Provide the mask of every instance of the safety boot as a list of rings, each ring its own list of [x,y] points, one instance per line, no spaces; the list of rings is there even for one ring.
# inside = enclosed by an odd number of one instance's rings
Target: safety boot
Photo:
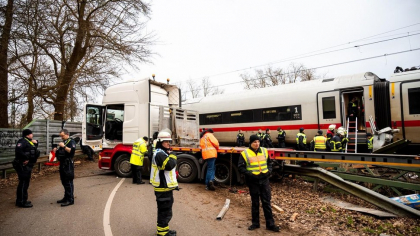
[[[165,235],[168,236],[176,236],[176,231],[174,230],[169,230],[167,234]]]
[[[67,199],[65,198],[62,199],[57,201],[57,203],[66,203],[67,201]]]

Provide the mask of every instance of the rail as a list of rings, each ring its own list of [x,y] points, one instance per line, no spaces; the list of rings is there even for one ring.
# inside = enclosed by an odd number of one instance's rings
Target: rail
[[[403,216],[420,219],[420,211],[414,209],[391,199],[378,193],[357,184],[347,181],[336,175],[330,172],[318,167],[304,167],[293,165],[286,164],[284,167],[284,172],[291,174],[302,175],[319,178],[347,192],[390,212],[400,216]]]
[[[7,176],[7,170],[12,169],[13,169],[13,167],[12,162],[8,162],[0,164],[0,171],[2,171],[2,177],[4,180]],[[37,164],[38,168],[38,172],[40,172],[42,168],[42,164],[48,162],[49,155],[45,155],[39,157],[36,164]],[[81,150],[76,150],[75,155],[79,155],[83,154]]]

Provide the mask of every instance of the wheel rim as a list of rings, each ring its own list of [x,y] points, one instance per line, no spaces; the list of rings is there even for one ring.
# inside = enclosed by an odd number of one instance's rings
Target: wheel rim
[[[230,176],[229,169],[227,165],[223,164],[216,164],[215,167],[215,181],[222,183],[228,181]]]
[[[181,162],[183,163],[179,164],[178,171],[179,176],[182,178],[187,178],[192,175],[192,167],[189,163],[185,162]]]
[[[131,170],[131,165],[129,161],[127,160],[123,160],[119,165],[120,168],[119,168],[122,173],[129,173]]]

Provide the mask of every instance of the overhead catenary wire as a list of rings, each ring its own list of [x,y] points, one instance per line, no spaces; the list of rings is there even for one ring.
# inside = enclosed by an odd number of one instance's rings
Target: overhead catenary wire
[[[413,49],[402,51],[380,55],[369,57],[353,60],[342,62],[336,63],[320,66],[304,69],[303,71],[309,70],[313,70],[318,69],[330,67],[362,61],[374,59],[382,57],[391,56],[404,53],[420,50],[420,48],[417,48]],[[217,85],[208,87],[207,89],[221,87],[236,84],[242,83],[245,81],[236,81],[238,82],[233,82],[225,84]],[[265,76],[254,79],[250,79],[249,81],[252,81],[269,78],[269,76]],[[282,73],[278,75],[284,75],[295,74],[298,72],[286,72],[288,73]],[[197,88],[199,89],[188,90],[184,92],[200,91],[204,88]]]
[[[309,55],[317,52],[321,52],[326,50],[334,48],[351,44],[357,42],[365,40],[374,38],[378,36],[382,35],[399,30],[407,28],[418,25],[420,25],[420,21],[419,23],[417,23],[406,26],[391,30],[381,33],[370,36],[360,39],[354,40],[350,42],[337,45],[305,53],[290,57],[285,58],[281,60],[267,63],[255,66],[239,69],[234,70],[211,75],[209,76],[205,76],[199,77],[193,80],[214,77],[227,74],[243,71],[260,67],[279,63],[298,59],[301,59],[314,56],[314,55]],[[338,51],[352,49],[350,48],[355,48],[355,45],[354,47],[350,47],[343,49],[339,49],[323,53],[317,54],[316,55],[321,55]],[[411,32],[406,32],[404,33],[409,33],[404,37],[409,37],[412,35],[418,35],[416,34],[409,34]],[[393,39],[393,40],[400,39],[399,37]],[[418,31],[413,31],[416,32]]]

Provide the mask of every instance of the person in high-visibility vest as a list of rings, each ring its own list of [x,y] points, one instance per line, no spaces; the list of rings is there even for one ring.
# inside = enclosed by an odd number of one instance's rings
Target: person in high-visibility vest
[[[240,146],[244,146],[245,142],[245,138],[243,132],[242,134],[242,130],[239,130],[237,136],[237,141],[236,139],[237,146],[242,147]]]
[[[240,173],[245,175],[247,186],[248,184],[252,205],[252,223],[248,228],[250,231],[260,227],[259,212],[259,202],[261,198],[267,229],[278,233],[281,229],[275,224],[271,207],[271,191],[269,182],[269,178],[272,171],[272,162],[268,155],[267,149],[260,146],[260,138],[256,135],[250,135],[250,146],[240,154],[241,156],[238,161],[238,169]]]
[[[286,132],[284,130],[283,131],[281,127],[278,127],[277,129],[278,133],[277,140],[278,140],[278,144],[279,148],[285,148],[285,142]]]
[[[218,140],[214,137],[212,129],[208,129],[206,130],[205,130],[203,135],[201,139],[200,140],[200,145],[201,149],[202,157],[207,163],[207,172],[205,182],[206,186],[206,190],[216,191],[215,190],[214,184],[215,170],[215,163],[217,156],[217,151],[219,148],[219,144]]]
[[[142,179],[142,172],[144,160],[144,156],[147,155],[148,151],[148,137],[144,136],[143,138],[140,138],[136,140],[133,144],[132,152],[131,154],[130,161],[133,179],[132,182],[134,184],[145,184],[145,183]]]
[[[304,132],[304,128],[303,127],[298,130],[300,131],[296,136],[296,143],[297,145],[296,150],[306,151],[307,150],[306,135]]]
[[[263,132],[262,134],[262,129],[258,129],[258,131],[256,135],[259,137],[260,141],[260,144],[263,148],[264,144],[264,138],[265,134]]]
[[[371,153],[373,152],[373,138],[374,138],[371,133],[367,133],[366,136],[367,138],[368,152]]]
[[[325,152],[327,148],[327,138],[322,135],[323,133],[323,131],[322,130],[318,130],[317,134],[311,142],[311,150],[316,151]]]
[[[344,137],[344,133],[341,129],[341,131],[338,131],[334,137],[330,140],[330,144],[331,152],[341,152],[342,148],[342,144],[341,143],[343,135]]]
[[[173,215],[172,210],[173,202],[174,204],[173,190],[179,190],[176,175],[177,156],[170,151],[170,143],[172,140],[170,132],[160,131],[157,138],[156,151],[153,156],[152,161],[152,167],[150,175],[150,181],[154,188],[158,210],[157,217],[157,235],[161,235],[172,236],[176,235],[176,230],[169,230],[169,223]]]

